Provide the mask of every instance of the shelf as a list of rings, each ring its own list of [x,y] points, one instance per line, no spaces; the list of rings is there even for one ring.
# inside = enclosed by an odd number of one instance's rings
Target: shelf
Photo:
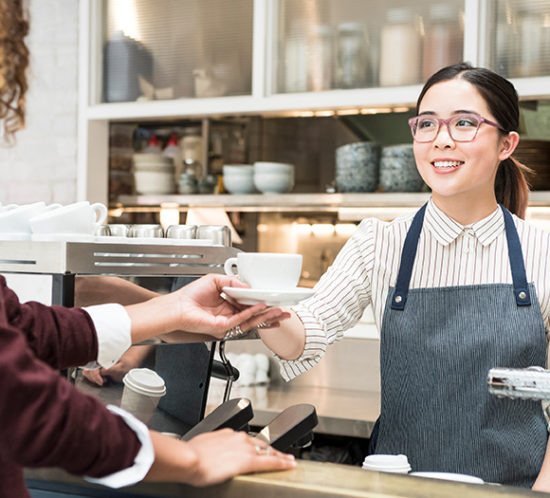
[[[169,205],[177,204],[182,211],[191,208],[222,208],[228,211],[257,212],[268,211],[272,212],[315,211],[332,211],[336,212],[343,208],[406,207],[404,208],[418,207],[428,200],[430,193],[413,193],[307,193],[273,194],[256,194],[234,195],[229,194],[211,195],[152,195],[120,196],[117,201],[110,207],[137,207]]]

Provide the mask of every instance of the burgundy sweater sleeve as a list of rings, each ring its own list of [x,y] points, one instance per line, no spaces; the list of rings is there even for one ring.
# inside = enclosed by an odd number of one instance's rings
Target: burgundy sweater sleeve
[[[81,366],[97,359],[98,347],[96,332],[92,320],[86,312],[79,308],[67,308],[60,306],[46,306],[36,302],[20,303],[16,294],[8,288],[4,277],[0,276],[0,293],[3,297],[8,324],[18,329],[24,334],[28,345],[37,357],[55,369],[61,369],[73,366]]]
[[[26,319],[31,321],[38,330],[21,330],[7,323],[7,317],[12,315],[7,308],[13,304],[13,298],[3,288],[0,295],[0,460],[13,462],[23,466],[58,466],[72,473],[100,477],[131,466],[141,446],[136,435],[126,424],[122,418],[109,412],[98,400],[79,391],[55,371],[38,358],[41,348],[46,348],[48,358],[68,358],[72,352],[64,351],[68,344],[73,344],[69,337],[70,333],[78,333],[78,329],[67,332],[61,328],[72,321],[57,320],[53,333],[39,320],[39,315],[32,319],[24,312]],[[52,324],[59,315],[54,312],[47,316],[46,322]],[[26,341],[29,336],[34,341],[32,349]],[[42,331],[47,337],[41,338],[38,331]],[[48,345],[48,339],[55,342],[54,346]],[[87,358],[93,356],[88,351]]]

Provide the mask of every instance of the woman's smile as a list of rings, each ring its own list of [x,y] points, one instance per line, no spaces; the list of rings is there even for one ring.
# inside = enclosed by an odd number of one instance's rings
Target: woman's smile
[[[448,158],[438,158],[430,162],[432,165],[436,173],[441,174],[445,174],[452,173],[456,171],[461,168],[464,163],[464,161]]]

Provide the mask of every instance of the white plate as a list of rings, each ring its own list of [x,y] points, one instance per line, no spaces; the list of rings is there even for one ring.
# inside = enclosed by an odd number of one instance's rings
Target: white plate
[[[480,478],[470,475],[456,473],[436,472],[413,472],[408,475],[414,476],[447,480],[463,482],[469,483],[484,484],[484,481]]]
[[[70,233],[58,233],[56,234],[32,234],[31,239],[34,241],[55,241],[78,242],[94,242],[94,236],[90,234]]]
[[[282,291],[232,287],[223,287],[223,292],[234,299],[241,304],[248,305],[254,305],[260,303],[264,303],[270,306],[288,306],[293,305],[309,297],[314,293],[313,289],[300,287],[293,289]]]

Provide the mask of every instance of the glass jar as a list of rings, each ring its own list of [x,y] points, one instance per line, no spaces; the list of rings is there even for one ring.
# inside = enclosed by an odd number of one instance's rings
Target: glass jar
[[[433,74],[440,69],[452,64],[458,63],[462,60],[463,46],[463,38],[460,30],[458,13],[454,6],[448,3],[437,3],[431,5],[429,11],[429,24],[426,28],[423,50],[422,78],[425,81]]]
[[[412,11],[407,7],[387,9],[386,22],[382,29],[381,38],[380,73],[379,79],[381,86],[395,86],[416,84],[420,82],[421,60],[421,39],[419,31],[415,25]]]
[[[337,61],[336,84],[337,88],[359,88],[366,87],[368,83],[368,42],[364,27],[361,23],[351,22],[345,22],[338,25],[337,56]]]
[[[298,29],[295,25],[285,40],[285,79],[284,88],[287,93],[303,92],[307,91],[307,40],[303,29]]]
[[[327,25],[319,25],[314,27],[312,35],[309,39],[308,46],[309,51],[308,56],[308,89],[311,91],[318,91],[327,90],[332,88],[333,63],[333,35],[332,28]]]

